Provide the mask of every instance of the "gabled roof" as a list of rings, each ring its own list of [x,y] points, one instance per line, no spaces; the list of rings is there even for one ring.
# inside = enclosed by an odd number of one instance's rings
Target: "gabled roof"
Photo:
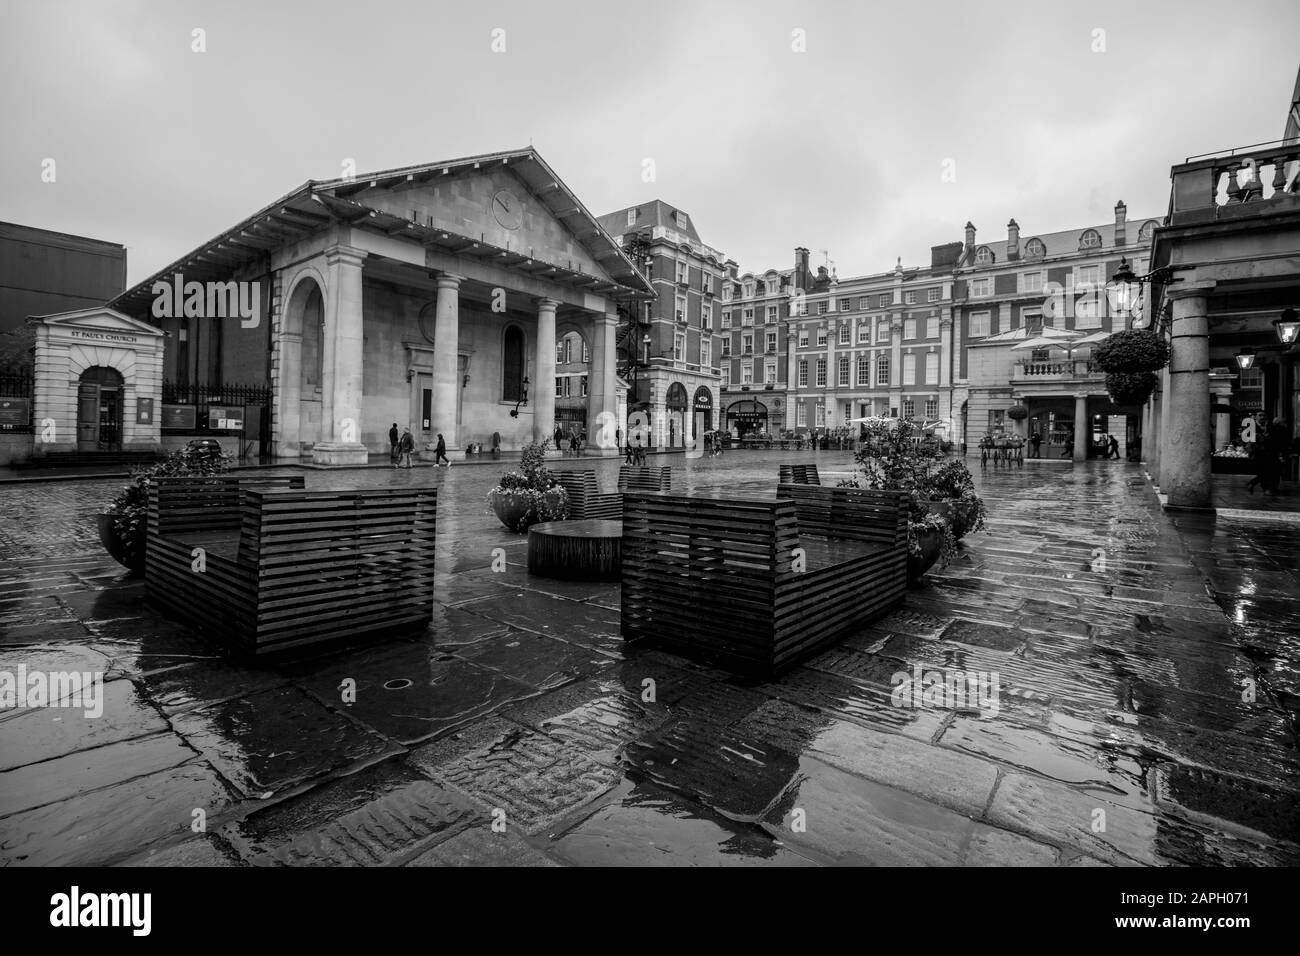
[[[305,237],[339,219],[360,228],[413,238],[447,253],[483,258],[508,267],[534,264],[546,267],[548,279],[591,291],[653,298],[654,290],[600,224],[531,146],[527,148],[386,170],[326,181],[310,180],[122,293],[109,305],[130,312],[144,312],[152,298],[152,284],[159,279],[183,271],[187,280],[204,281],[228,278],[231,271],[253,261],[280,246]],[[507,166],[608,272],[612,282],[554,263],[548,263],[442,228],[432,228],[366,205],[366,190],[404,184],[414,186],[437,177],[475,171],[494,166]]]
[[[28,316],[27,324],[43,324],[47,326],[80,325],[96,318],[107,320],[107,325],[102,327],[143,335],[160,336],[165,334],[158,327],[105,306],[99,306],[61,313],[53,313],[41,316]]]
[[[686,214],[686,227],[678,226],[675,213],[685,211],[657,199],[639,205],[627,207],[598,217],[598,221],[604,229],[612,235],[625,235],[638,230],[657,226],[672,229],[700,244],[704,244],[695,227],[693,217]],[[627,222],[627,214],[630,209],[637,209],[636,222],[630,227]]]

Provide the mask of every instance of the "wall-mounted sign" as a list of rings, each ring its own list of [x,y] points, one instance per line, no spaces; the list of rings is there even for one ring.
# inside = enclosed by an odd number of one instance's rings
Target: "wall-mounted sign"
[[[25,398],[0,398],[0,427],[9,428],[16,426],[27,426],[30,422],[30,400]]]
[[[69,332],[70,337],[89,340],[127,344],[136,344],[140,340],[135,336],[127,334],[103,332],[74,329]]]
[[[194,429],[196,425],[196,409],[194,405],[162,404],[161,427],[171,429]]]
[[[149,425],[153,423],[154,409],[154,399],[151,397],[139,397],[136,403],[136,420],[137,424]]]
[[[221,430],[239,431],[243,429],[243,407],[236,408],[220,406],[209,406],[209,428]]]

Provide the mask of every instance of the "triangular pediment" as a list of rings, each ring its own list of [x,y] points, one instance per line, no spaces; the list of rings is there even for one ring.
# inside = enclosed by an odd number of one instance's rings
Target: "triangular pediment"
[[[31,317],[28,321],[32,323],[39,323],[54,328],[76,328],[108,333],[118,333],[136,335],[163,336],[164,332],[157,327],[106,307],[92,308],[48,315]]]

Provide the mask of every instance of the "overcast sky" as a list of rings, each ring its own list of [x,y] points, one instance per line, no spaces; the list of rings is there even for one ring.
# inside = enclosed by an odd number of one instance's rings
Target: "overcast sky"
[[[1167,212],[1170,166],[1189,155],[1279,138],[1300,62],[1300,3],[1288,0],[1237,5],[1196,0],[1062,3],[1045,0],[754,3],[694,2],[364,2],[0,0],[0,219],[124,243],[133,284],[306,180],[338,177],[346,157],[362,172],[533,144],[594,215],[657,197],[692,214],[703,239],[752,271],[789,266],[796,245],[828,251],[841,277],[887,270],[900,255],[905,265],[928,265],[930,245],[961,239],[968,218],[986,240],[1002,239],[1013,216],[1027,235],[1109,221],[1120,198],[1135,219]],[[56,160],[56,183],[40,180],[45,158]],[[191,51],[195,27],[206,32],[206,53]],[[493,30],[504,29],[505,52],[492,52]],[[646,158],[654,161],[655,182],[642,181]]]

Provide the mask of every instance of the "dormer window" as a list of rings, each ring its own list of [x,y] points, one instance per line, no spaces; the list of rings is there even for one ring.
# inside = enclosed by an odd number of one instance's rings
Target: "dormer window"
[[[1102,245],[1101,236],[1095,229],[1088,229],[1081,235],[1079,243],[1079,249],[1099,249]]]
[[[982,246],[977,249],[975,257],[975,263],[980,266],[993,264],[994,256],[987,246]]]
[[[746,298],[752,298],[755,294],[755,282],[745,282],[743,286],[743,296]]]
[[[675,221],[678,228],[686,229],[688,225],[688,220],[686,214],[679,210],[674,213]]]
[[[637,220],[637,208],[632,208],[627,211],[627,220],[626,225],[630,227],[634,226]]]
[[[1156,224],[1155,220],[1150,220],[1143,224],[1139,231],[1138,238],[1140,242],[1151,242]]]
[[[1044,257],[1046,252],[1044,243],[1039,238],[1031,238],[1026,243],[1024,249],[1025,258],[1036,259]]]

